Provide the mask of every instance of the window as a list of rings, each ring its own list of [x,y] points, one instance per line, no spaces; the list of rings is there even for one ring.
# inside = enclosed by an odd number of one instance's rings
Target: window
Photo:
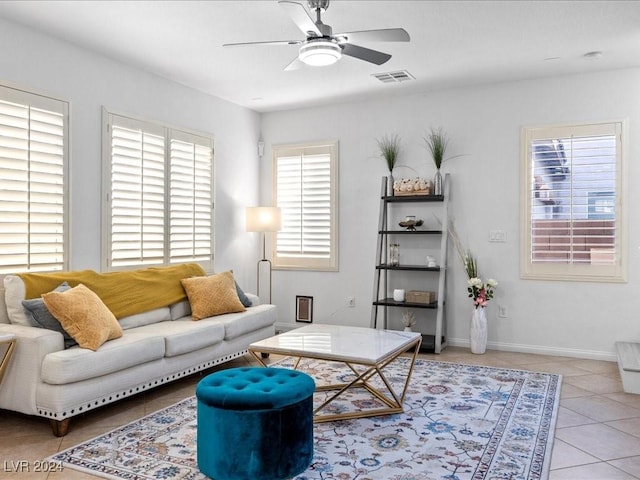
[[[523,278],[594,281],[625,281],[625,249],[623,229],[622,153],[622,123],[595,124],[531,128],[525,128],[522,135],[524,165],[523,176],[522,268]]]
[[[213,138],[111,113],[105,111],[106,147],[105,176],[107,180],[106,202],[107,238],[105,245],[106,269],[110,269],[192,262],[198,262],[206,269],[213,269]]]
[[[277,206],[281,208],[282,218],[282,229],[277,232],[273,255],[273,268],[319,270],[338,270],[337,233],[337,177],[338,145],[337,141],[310,145],[283,145],[274,147],[275,195]]]
[[[0,85],[0,212],[0,273],[10,273],[20,271],[59,271],[67,269],[67,239],[68,235],[67,214],[68,203],[67,186],[68,156],[68,103]]]

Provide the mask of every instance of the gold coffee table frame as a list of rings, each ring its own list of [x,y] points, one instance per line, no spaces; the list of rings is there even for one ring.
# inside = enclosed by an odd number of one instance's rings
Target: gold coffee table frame
[[[403,403],[417,357],[422,339],[418,333],[329,325],[313,325],[289,331],[250,345],[248,350],[264,367],[270,366],[261,358],[265,353],[297,358],[293,368],[297,369],[302,359],[311,359],[344,363],[356,376],[351,382],[317,386],[316,391],[336,391],[314,409],[314,422],[318,423],[336,420],[359,418],[399,413],[403,412]],[[387,406],[380,408],[375,408],[349,412],[325,414],[320,414],[324,409],[352,388],[364,388]],[[410,363],[404,383],[399,390],[395,390],[385,375],[384,369],[403,354],[410,351]],[[384,385],[384,389],[374,386],[370,381],[378,377]]]

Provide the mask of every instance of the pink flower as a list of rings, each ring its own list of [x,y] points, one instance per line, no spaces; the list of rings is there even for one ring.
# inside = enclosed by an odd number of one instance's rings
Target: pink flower
[[[479,297],[475,299],[474,300],[474,305],[477,306],[481,306],[483,307],[487,305],[487,300]]]

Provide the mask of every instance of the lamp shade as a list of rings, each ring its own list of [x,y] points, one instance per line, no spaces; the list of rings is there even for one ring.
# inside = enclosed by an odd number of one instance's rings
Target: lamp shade
[[[246,230],[249,232],[275,232],[280,230],[281,226],[281,212],[279,207],[246,207]]]

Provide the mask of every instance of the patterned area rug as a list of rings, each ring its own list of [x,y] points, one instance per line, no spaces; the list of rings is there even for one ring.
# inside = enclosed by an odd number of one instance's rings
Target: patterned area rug
[[[544,479],[548,477],[560,390],[561,377],[557,375],[433,361],[417,360],[404,404],[404,413],[384,416],[321,423],[314,426],[315,449],[313,464],[295,480],[447,480]],[[206,479],[196,465],[196,399],[192,397],[101,436],[52,456],[48,460],[64,462],[65,467],[85,471],[104,478],[121,479]],[[341,364],[315,361],[302,366],[313,375],[318,384],[338,379],[347,380],[354,375]],[[379,401],[361,389],[357,389],[342,401],[330,404],[332,412],[374,407]],[[403,384],[409,360],[401,357],[387,367],[387,377],[395,387]],[[320,402],[323,394],[317,393],[313,401]]]

